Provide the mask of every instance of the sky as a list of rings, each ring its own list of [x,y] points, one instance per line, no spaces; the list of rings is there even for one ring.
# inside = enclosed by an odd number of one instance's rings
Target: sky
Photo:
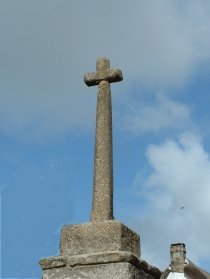
[[[112,68],[119,68],[123,71],[124,81],[112,85],[114,169],[114,216],[141,235],[141,258],[163,270],[170,264],[170,244],[180,242],[186,243],[187,257],[210,273],[210,214],[210,109],[210,2],[206,0],[128,0],[91,0],[87,1],[51,0],[0,0],[0,141],[1,243],[1,278],[41,278],[41,270],[38,263],[41,258],[59,254],[60,231],[63,224],[76,224],[88,222],[91,209],[97,88],[85,86],[83,79],[85,73],[94,71],[97,57],[105,56],[110,59]]]

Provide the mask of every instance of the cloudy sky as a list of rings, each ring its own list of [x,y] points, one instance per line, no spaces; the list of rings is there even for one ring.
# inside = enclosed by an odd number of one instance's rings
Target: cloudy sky
[[[90,213],[92,189],[95,114],[97,87],[88,88],[83,81],[84,72],[95,71],[95,60],[102,55],[110,58],[112,67],[122,69],[124,81],[112,85],[114,154],[114,202],[115,218],[119,219],[140,234],[142,258],[163,270],[169,263],[169,248],[171,243],[184,242],[187,248],[187,256],[198,265],[210,272],[210,214],[210,109],[210,2],[206,0],[131,0],[105,0],[74,1],[63,0],[0,0],[0,149],[1,233],[1,278],[40,278],[41,272],[38,263],[40,258],[59,254],[60,229],[63,224],[88,222]]]

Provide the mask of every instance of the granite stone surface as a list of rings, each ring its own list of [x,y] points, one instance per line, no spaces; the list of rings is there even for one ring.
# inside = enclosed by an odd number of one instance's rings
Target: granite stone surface
[[[113,180],[112,135],[112,111],[111,96],[110,83],[121,81],[123,78],[121,70],[110,70],[110,63],[109,59],[103,57],[96,60],[96,72],[86,74],[84,78],[85,83],[89,86],[98,85],[97,103],[96,122],[95,148],[94,165],[93,193],[91,217],[91,221],[102,221],[114,219],[113,210]]]
[[[135,267],[128,263],[110,263],[108,264],[93,265],[85,266],[81,266],[73,268],[68,267],[53,269],[45,270],[43,273],[43,279],[79,279],[85,279],[83,278],[92,279],[105,279],[109,278],[116,279],[154,279],[153,275],[147,274],[143,271]]]
[[[72,256],[64,255],[66,256],[56,256],[52,257],[44,258],[40,260],[40,264],[43,270],[56,268],[61,267],[73,267],[77,266],[90,265],[105,264],[110,263],[125,262],[129,263],[138,268],[141,268],[142,264],[138,257],[132,253],[123,251],[110,251],[106,252],[102,252],[89,254],[76,255]],[[145,270],[144,265],[143,266],[143,270]],[[148,270],[148,266],[146,270],[147,272]]]
[[[65,225],[62,229],[61,235],[60,250],[60,255],[74,255],[87,254],[99,252],[114,251],[124,251],[131,252],[140,258],[140,239],[138,235],[126,226],[120,222],[113,220],[108,221],[100,222],[91,222],[83,224],[77,225]]]
[[[54,278],[56,274],[58,276],[63,276],[68,273],[67,279],[69,275],[74,277],[71,278],[75,278],[75,276],[79,276],[80,272],[84,276],[90,276],[91,272],[91,268],[93,268],[94,272],[99,268],[103,269],[105,265],[108,268],[109,265],[113,266],[113,264],[125,264],[129,267],[128,269],[134,277],[130,278],[139,278],[160,279],[161,275],[161,271],[155,267],[151,266],[146,262],[140,259],[135,255],[133,253],[121,251],[112,251],[108,252],[96,253],[70,256],[67,255],[63,256],[50,257],[40,260],[40,264],[47,279],[48,278]],[[119,265],[115,266],[119,268]]]

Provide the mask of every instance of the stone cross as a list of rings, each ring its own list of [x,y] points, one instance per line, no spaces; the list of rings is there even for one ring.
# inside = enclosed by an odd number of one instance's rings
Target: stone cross
[[[94,168],[93,195],[91,217],[91,221],[104,221],[114,219],[113,212],[113,169],[112,146],[112,113],[111,98],[110,83],[121,81],[123,78],[122,72],[118,69],[110,69],[110,61],[104,57],[98,59],[96,63],[96,72],[85,74],[84,79],[87,86],[91,86],[98,85],[97,109],[96,120],[96,128],[95,149]]]

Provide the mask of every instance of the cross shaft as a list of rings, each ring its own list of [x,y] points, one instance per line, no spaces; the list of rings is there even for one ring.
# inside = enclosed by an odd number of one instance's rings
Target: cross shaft
[[[96,63],[96,72],[85,74],[84,80],[87,85],[90,86],[98,85],[97,107],[96,120],[95,154],[94,161],[93,195],[91,217],[91,221],[102,221],[114,219],[113,212],[113,172],[112,137],[112,115],[111,96],[110,83],[120,81],[123,79],[122,72],[118,69],[110,70],[110,63],[108,59],[103,57],[98,59]]]

